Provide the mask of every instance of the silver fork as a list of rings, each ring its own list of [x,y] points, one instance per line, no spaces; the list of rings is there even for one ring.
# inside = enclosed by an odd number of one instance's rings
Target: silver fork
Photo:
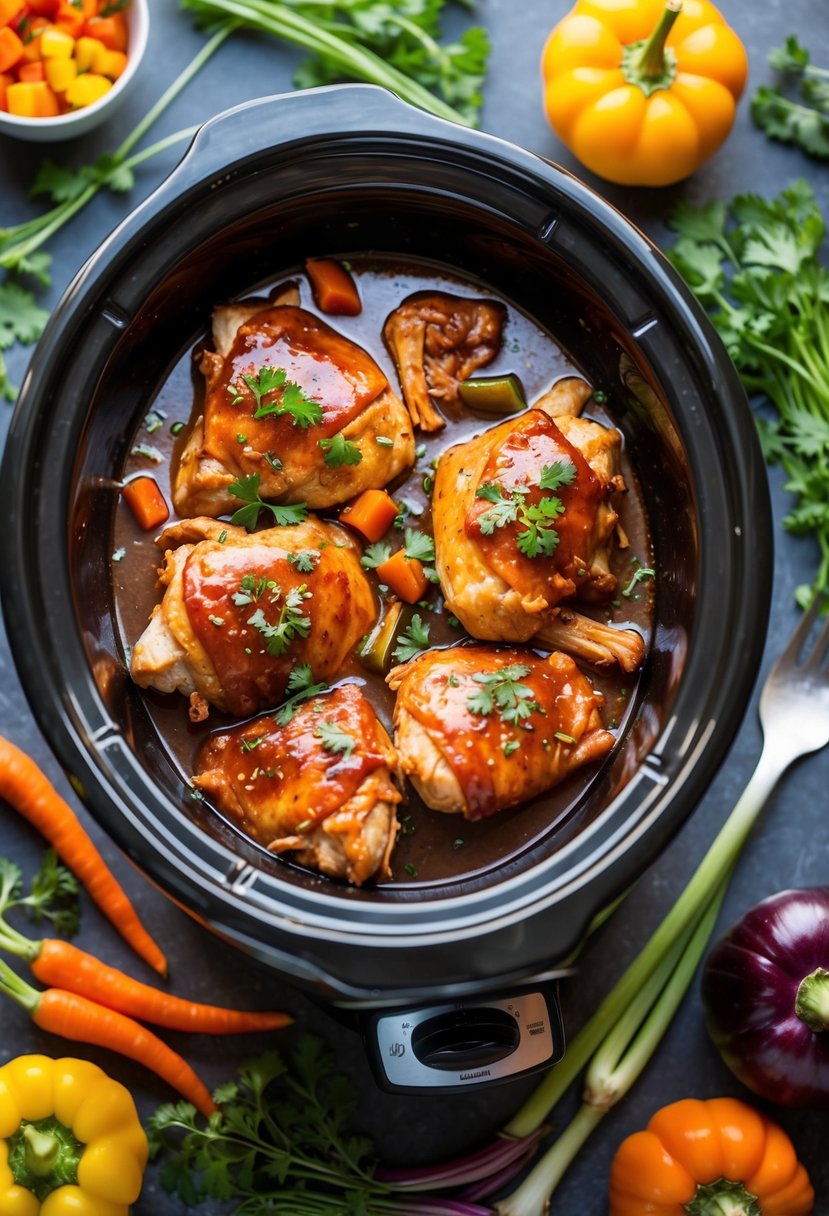
[[[829,619],[811,641],[811,636],[825,598],[819,591],[799,622],[791,638],[771,669],[762,688],[759,705],[759,715],[763,733],[763,748],[756,768],[736,807],[745,801],[759,810],[789,765],[799,758],[829,745]]]

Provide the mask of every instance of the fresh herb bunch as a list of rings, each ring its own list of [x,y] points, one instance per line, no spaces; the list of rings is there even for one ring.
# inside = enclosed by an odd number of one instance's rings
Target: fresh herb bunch
[[[752,99],[751,110],[754,121],[770,138],[786,143],[797,145],[810,155],[820,159],[829,159],[829,69],[812,65],[809,52],[794,35],[790,35],[782,47],[775,48],[769,56],[769,63],[781,76],[777,87],[764,86],[758,89]],[[799,101],[789,96],[796,84]]]
[[[440,23],[446,0],[351,0],[328,3],[323,0],[182,0],[182,7],[208,22],[231,18],[252,29],[271,34],[311,52],[312,58],[303,63],[293,79],[297,88],[355,79],[381,85],[414,105],[443,117],[469,126],[478,120],[490,48],[487,32],[479,26],[468,29],[453,43],[441,43]]]
[[[729,202],[714,201],[697,208],[682,201],[668,221],[679,236],[667,254],[706,308],[736,366],[747,391],[757,399],[757,421],[764,454],[770,464],[779,462],[787,474],[786,488],[795,495],[795,505],[783,521],[786,529],[799,536],[815,535],[821,552],[813,590],[829,589],[829,271],[819,263],[819,250],[827,228],[810,185],[798,180],[769,202],[756,195],[738,195]],[[812,588],[800,586],[795,594],[802,607],[812,599]]]
[[[303,1035],[287,1061],[275,1050],[242,1064],[235,1081],[219,1086],[214,1096],[221,1109],[205,1123],[189,1103],[164,1104],[149,1119],[148,1132],[153,1156],[161,1159],[160,1175],[163,1186],[190,1207],[210,1198],[231,1203],[234,1216],[387,1216],[419,1213],[423,1216],[488,1216],[492,1209],[460,1200],[443,1200],[435,1196],[404,1196],[401,1191],[430,1191],[440,1185],[455,1186],[483,1178],[503,1179],[504,1173],[514,1172],[536,1145],[538,1136],[506,1141],[449,1169],[414,1171],[409,1178],[396,1172],[394,1181],[380,1181],[374,1147],[369,1139],[349,1132],[348,1124],[358,1102],[358,1092],[347,1077],[337,1073],[335,1055],[315,1036]]]
[[[23,894],[23,876],[20,867],[5,857],[0,857],[0,915],[4,915],[13,908],[25,908],[36,922],[48,919],[54,931],[68,937],[73,936],[77,931],[79,921],[78,882],[74,875],[58,861],[56,853],[50,849],[45,853],[40,865],[30,884],[28,893]]]

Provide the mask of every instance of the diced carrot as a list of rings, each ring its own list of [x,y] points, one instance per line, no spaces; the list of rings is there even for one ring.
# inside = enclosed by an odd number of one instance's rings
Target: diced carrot
[[[156,482],[148,476],[140,476],[128,482],[122,488],[122,496],[128,504],[140,526],[146,530],[154,528],[165,522],[169,516],[169,509],[163,495]]]
[[[66,0],[62,0],[54,16],[54,23],[56,27],[74,38],[78,37],[84,32],[86,23],[82,12]]]
[[[8,86],[15,82],[13,76],[9,73],[0,73],[0,110],[7,111],[7,100],[6,95]]]
[[[109,16],[95,17],[86,20],[83,25],[83,34],[99,39],[109,50],[127,51],[128,33],[125,19],[122,13],[116,13]]]
[[[74,58],[55,58],[45,61],[44,66],[46,81],[56,94],[63,94],[79,73]]]
[[[44,81],[34,82],[18,82],[9,86],[6,92],[8,112],[20,117],[54,117],[61,111],[56,96]]]
[[[40,51],[43,59],[56,58],[68,58],[72,56],[75,45],[75,39],[57,26],[52,26],[44,30],[40,38]]]
[[[74,109],[80,108],[90,105],[99,100],[112,88],[112,82],[105,77],[91,72],[87,72],[79,75],[71,82],[66,91],[65,98],[68,105]]]
[[[341,521],[361,533],[364,538],[372,543],[377,541],[387,532],[398,512],[398,506],[386,491],[374,489],[364,491],[355,501],[342,510],[339,517]]]
[[[18,63],[23,54],[23,43],[17,33],[8,26],[2,26],[0,30],[0,72],[5,72]]]
[[[119,51],[109,50],[102,45],[101,50],[96,53],[92,66],[92,71],[114,81],[124,72],[128,61],[126,53]]]
[[[376,573],[381,583],[385,584],[403,600],[408,603],[414,603],[422,598],[429,585],[421,562],[416,558],[406,557],[405,549],[400,548],[389,559],[376,567]]]
[[[78,71],[80,73],[90,70],[97,54],[108,49],[97,39],[84,35],[77,39],[75,43],[74,56]]]
[[[45,80],[45,63],[41,60],[32,62],[19,64],[17,68],[17,77],[19,81],[29,83],[41,81]]]
[[[23,0],[0,0],[0,26],[11,24],[21,10],[22,6]]]
[[[317,305],[325,314],[354,316],[361,312],[361,300],[354,280],[345,268],[337,261],[325,259],[307,259],[306,269]]]

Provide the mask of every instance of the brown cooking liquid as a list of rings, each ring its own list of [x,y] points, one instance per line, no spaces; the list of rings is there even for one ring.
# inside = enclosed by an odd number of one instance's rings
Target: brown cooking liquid
[[[548,836],[553,847],[555,826],[563,822],[598,768],[588,766],[537,799],[476,822],[427,809],[408,785],[398,814],[402,825],[392,859],[393,886],[441,883],[499,868],[528,847]],[[317,308],[301,266],[255,290],[264,307],[271,292],[289,279],[298,281],[301,306],[371,354],[395,388],[399,379],[381,336],[385,317],[413,292],[429,290],[479,298],[499,298],[486,284],[457,279],[436,264],[413,259],[402,265],[385,257],[348,258],[364,307],[357,317],[324,317]],[[136,431],[122,477],[142,472],[154,477],[170,503],[170,466],[186,436],[188,420],[202,412],[203,384],[197,366],[202,347],[211,341],[207,331],[201,344],[181,357],[147,406],[147,415]],[[120,632],[127,658],[160,595],[156,574],[162,558],[152,533],[141,531],[125,503],[119,502],[115,517],[113,575]],[[589,375],[574,365],[552,338],[508,299],[508,315],[501,352],[479,375],[517,374],[530,403],[565,375]],[[404,525],[431,532],[429,486],[435,463],[445,449],[504,420],[458,408],[447,414],[447,427],[435,434],[416,436],[418,457],[413,472],[388,488],[401,508]],[[235,721],[213,710],[205,723],[190,723],[186,697],[141,691],[162,743],[187,779],[194,773],[197,753],[209,734]],[[640,566],[652,565],[647,520],[633,468],[623,450],[622,467],[628,490],[621,503],[620,524],[630,544],[624,549],[614,549],[613,566],[622,591]],[[607,729],[622,730],[634,697],[638,676],[615,672],[593,672],[583,667],[605,699],[602,717]],[[652,612],[652,583],[642,579],[627,598],[621,595],[602,612],[602,618],[618,625],[633,625],[649,638]],[[430,624],[430,643],[438,646],[468,641],[465,631],[445,612],[438,587],[429,592],[430,612],[419,609]],[[382,678],[354,662],[342,674],[359,680],[386,728],[391,732],[394,697]],[[612,402],[589,400],[582,414],[612,426]],[[337,518],[336,510],[318,512],[321,517]],[[288,854],[279,864],[291,865]]]

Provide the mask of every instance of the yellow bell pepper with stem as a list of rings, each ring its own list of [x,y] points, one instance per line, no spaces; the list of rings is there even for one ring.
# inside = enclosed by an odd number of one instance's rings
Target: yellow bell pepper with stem
[[[709,0],[580,0],[552,31],[541,54],[545,112],[552,127],[581,163],[602,178],[622,185],[665,186],[685,179],[723,144],[733,125],[737,104],[747,80],[748,62],[742,42]]]
[[[0,1068],[0,1212],[5,1216],[128,1216],[129,1208],[139,1197],[149,1146],[132,1098],[126,1088],[94,1064],[78,1059],[30,1055],[18,1057]]]

